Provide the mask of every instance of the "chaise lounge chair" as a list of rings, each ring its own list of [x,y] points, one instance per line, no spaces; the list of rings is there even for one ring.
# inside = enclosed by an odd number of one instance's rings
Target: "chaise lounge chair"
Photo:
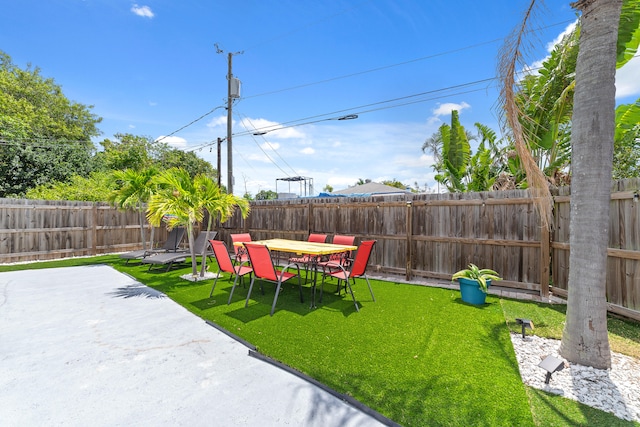
[[[181,249],[174,252],[159,253],[146,257],[141,260],[141,264],[149,264],[149,268],[148,271],[151,271],[154,265],[167,266],[165,271],[169,271],[174,263],[181,263],[191,256],[191,253],[189,249]],[[194,243],[195,251],[196,255],[212,257],[213,252],[209,250],[209,239],[214,240],[218,232],[214,231],[204,232],[199,233]]]
[[[120,255],[120,258],[125,259],[128,265],[129,260],[136,259],[143,259],[154,254],[166,253],[171,252],[175,252],[179,250],[179,246],[184,236],[185,232],[185,228],[173,228],[169,233],[167,239],[162,247],[156,249],[142,250],[131,251]]]

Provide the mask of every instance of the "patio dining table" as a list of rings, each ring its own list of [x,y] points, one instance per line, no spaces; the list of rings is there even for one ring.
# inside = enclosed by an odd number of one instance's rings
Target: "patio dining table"
[[[311,262],[311,266],[313,270],[312,287],[312,295],[311,308],[316,308],[315,301],[315,295],[317,279],[317,262],[319,256],[348,252],[357,250],[357,246],[333,244],[331,243],[321,243],[275,238],[277,239],[271,239],[254,241],[250,243],[265,245],[272,251],[281,252],[298,255],[310,255]],[[234,246],[243,246],[243,242],[235,242]]]

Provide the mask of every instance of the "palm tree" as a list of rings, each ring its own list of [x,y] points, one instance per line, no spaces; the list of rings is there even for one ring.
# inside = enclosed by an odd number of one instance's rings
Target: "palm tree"
[[[218,216],[221,224],[227,221],[233,214],[236,208],[239,208],[243,218],[246,218],[250,210],[248,200],[244,198],[234,196],[233,194],[224,193],[218,185],[207,175],[199,174],[194,179],[195,186],[200,192],[200,203],[202,207],[208,213],[207,230],[207,234],[211,229],[214,216]],[[204,277],[206,270],[206,256],[202,256],[200,276]]]
[[[611,360],[607,331],[606,276],[610,190],[614,137],[615,69],[629,59],[628,51],[636,51],[640,37],[637,31],[640,0],[625,0],[625,9],[622,0],[578,0],[571,6],[582,12],[578,55],[576,65],[571,138],[572,162],[572,184],[570,238],[570,270],[568,287],[567,316],[560,352],[568,361],[598,368],[610,368]],[[502,97],[506,117],[512,131],[518,153],[526,171],[532,194],[540,212],[544,227],[549,227],[551,204],[546,180],[528,149],[520,118],[522,111],[518,109],[514,94],[516,65],[522,57],[522,41],[536,0],[531,1],[523,22],[503,54],[501,68],[503,79]]]
[[[154,185],[152,181],[157,172],[153,167],[142,171],[135,171],[130,169],[113,171],[111,179],[117,183],[118,189],[113,191],[109,197],[109,202],[113,203],[118,207],[123,209],[132,208],[138,211],[142,244],[144,250],[147,250],[147,245],[145,233],[144,209],[144,205],[149,199],[153,193]],[[151,245],[153,245],[153,230],[152,228],[151,241]]]
[[[576,83],[572,132],[572,189],[570,219],[570,257],[567,317],[559,353],[572,362],[603,369],[611,368],[611,357],[607,332],[606,277],[607,265],[608,231],[615,121],[615,81],[617,36],[623,0],[599,0],[593,1],[579,0],[571,6],[581,11],[582,30],[579,44],[580,48],[576,66]]]
[[[210,215],[208,232],[210,228],[212,214],[218,214],[226,220],[234,211],[237,205],[241,208],[244,218],[248,213],[248,202],[234,196],[222,193],[219,188],[210,177],[203,174],[198,174],[192,179],[189,173],[181,168],[172,168],[162,172],[154,179],[159,187],[149,200],[147,216],[151,224],[158,226],[165,217],[169,227],[182,226],[186,227],[192,262],[192,274],[194,278],[198,275],[194,231],[195,224],[202,221],[206,209]]]
[[[438,131],[434,133],[426,139],[421,148],[424,153],[431,154],[434,160],[433,168],[437,171],[441,168],[443,140],[444,136],[442,125]],[[446,124],[443,126],[447,126]]]

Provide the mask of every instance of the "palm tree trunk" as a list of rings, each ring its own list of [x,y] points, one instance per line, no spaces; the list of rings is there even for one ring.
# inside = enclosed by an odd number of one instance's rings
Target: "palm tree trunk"
[[[154,226],[150,224],[150,244],[149,244],[151,249],[155,248],[154,247],[154,240],[155,228]]]
[[[607,330],[606,284],[607,252],[609,236],[609,213],[615,116],[615,91],[616,45],[622,0],[579,0],[571,5],[582,12],[582,26],[576,70],[576,81],[571,139],[572,147],[572,186],[570,222],[570,268],[568,288],[567,317],[559,353],[571,362],[603,369],[611,368],[611,358]]]
[[[194,225],[190,221],[187,225],[187,230],[188,242],[190,250],[191,257],[192,271],[192,275],[195,279],[198,274],[197,268],[196,249],[194,245]]]
[[[141,238],[142,242],[143,250],[147,251],[147,246],[145,228],[145,218],[142,206],[138,206],[139,222],[140,226]]]
[[[207,256],[206,256],[208,244],[208,243],[209,242],[205,243],[204,250],[202,255],[201,266],[200,277],[204,278],[206,270]],[[210,213],[208,213],[208,220],[206,234],[207,232],[207,241],[208,239],[212,224],[212,217]]]

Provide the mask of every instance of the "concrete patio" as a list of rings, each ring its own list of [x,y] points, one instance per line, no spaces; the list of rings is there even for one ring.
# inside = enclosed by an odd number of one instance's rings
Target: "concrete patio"
[[[92,426],[136,425],[171,426],[282,426],[377,426],[391,423],[368,408],[354,406],[319,386],[255,357],[250,357],[246,346],[212,327],[162,294],[107,266],[87,266],[0,273],[0,418],[2,426],[39,426],[43,425]]]

